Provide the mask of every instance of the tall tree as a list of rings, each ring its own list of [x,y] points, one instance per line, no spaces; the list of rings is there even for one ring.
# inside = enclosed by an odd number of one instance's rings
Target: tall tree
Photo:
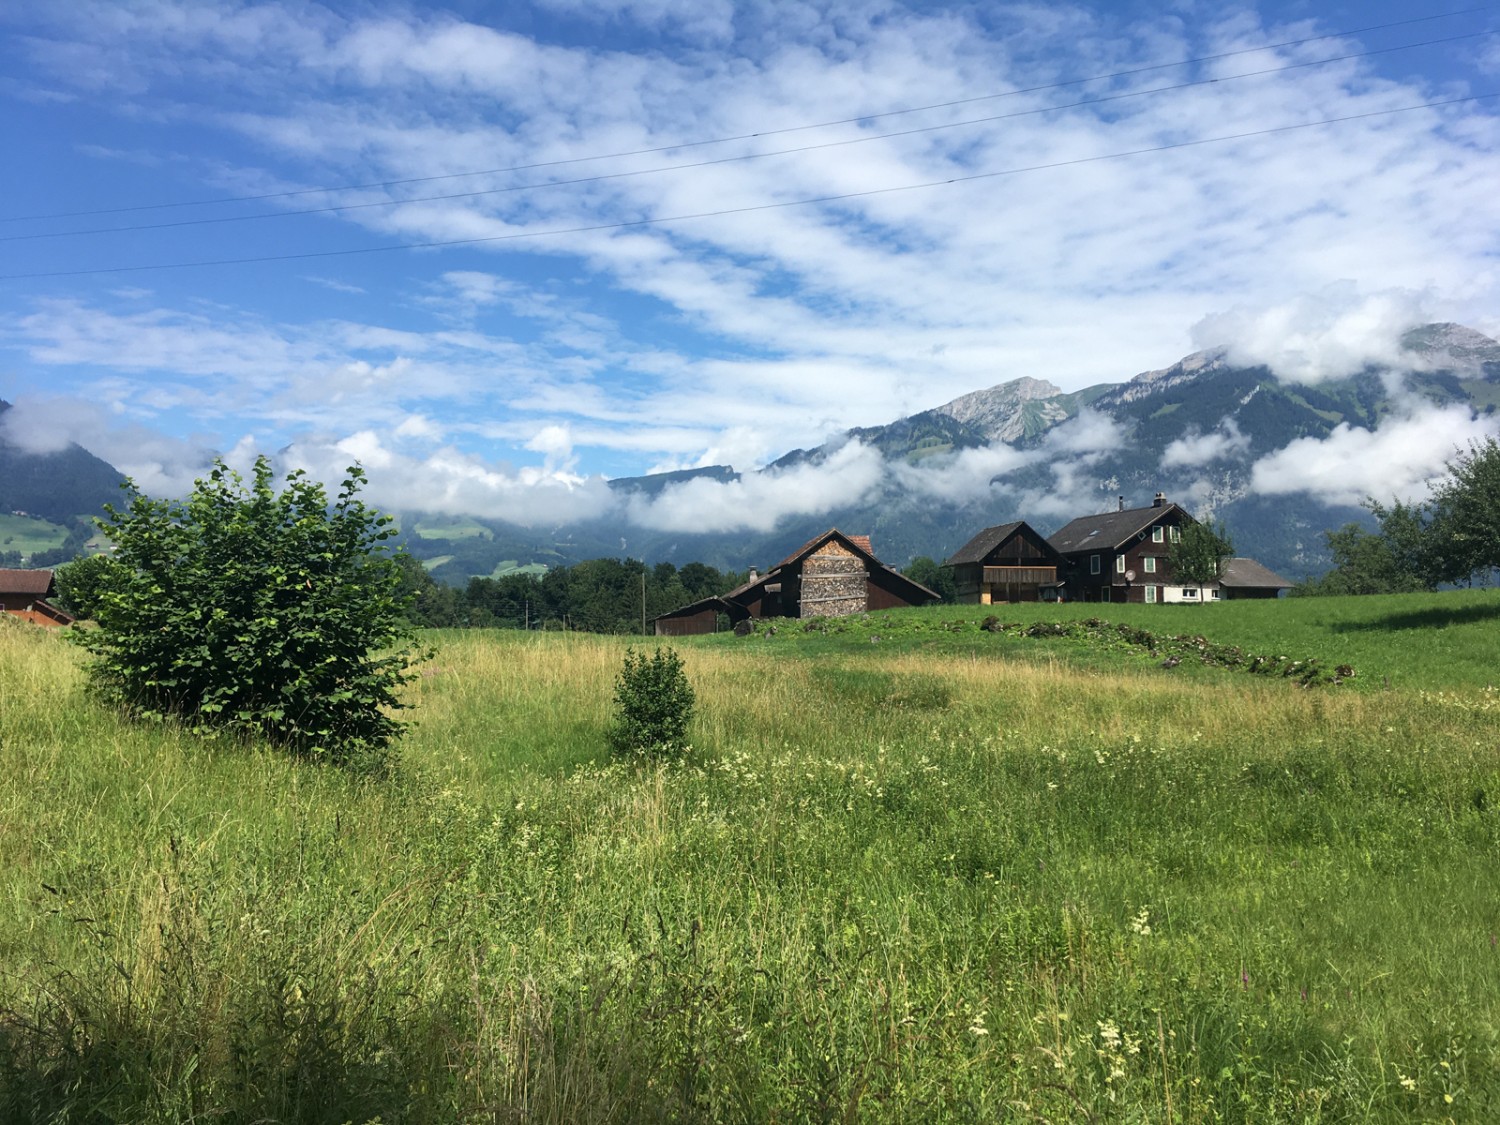
[[[1222,574],[1225,561],[1233,555],[1233,543],[1222,520],[1188,522],[1181,530],[1179,538],[1170,546],[1167,557],[1173,580],[1179,583],[1198,585],[1201,602],[1202,587],[1218,580]]]
[[[1500,442],[1493,437],[1471,443],[1468,450],[1447,463],[1449,476],[1435,491],[1430,506],[1432,517],[1429,530],[1439,580],[1455,582],[1465,580],[1478,572],[1500,567]]]

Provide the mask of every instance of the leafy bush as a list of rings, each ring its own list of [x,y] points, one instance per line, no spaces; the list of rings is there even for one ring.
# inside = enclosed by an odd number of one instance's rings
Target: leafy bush
[[[694,708],[694,693],[676,651],[658,647],[651,658],[632,649],[627,650],[616,684],[614,699],[617,710],[615,725],[610,734],[610,745],[616,754],[629,757],[661,759],[681,756],[687,749],[687,729]]]
[[[81,642],[95,655],[90,676],[105,698],[140,718],[181,717],[200,732],[221,729],[254,734],[299,753],[342,762],[385,752],[402,728],[391,712],[403,706],[395,695],[414,660],[398,565],[377,545],[389,536],[388,520],[354,498],[365,476],[352,466],[331,509],[322,486],[293,471],[279,495],[272,487],[272,466],[258,457],[248,491],[241,476],[218,461],[185,502],[147,499],[126,482],[132,498],[123,512],[109,505],[101,526],[116,545],[114,563],[102,574],[94,608],[99,628],[80,633]]]
[[[116,564],[109,555],[96,554],[79,558],[58,567],[54,572],[58,601],[71,613],[83,620],[95,617],[99,596]]]

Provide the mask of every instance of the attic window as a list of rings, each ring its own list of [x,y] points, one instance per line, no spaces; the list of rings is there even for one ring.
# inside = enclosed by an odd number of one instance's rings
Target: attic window
[[[1164,542],[1165,536],[1165,530],[1163,526],[1159,525],[1152,528],[1152,540],[1155,544]]]

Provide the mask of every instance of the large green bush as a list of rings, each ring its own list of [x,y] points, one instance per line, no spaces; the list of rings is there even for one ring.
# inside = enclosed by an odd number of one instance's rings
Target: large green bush
[[[695,699],[680,658],[675,651],[658,647],[651,658],[632,649],[627,650],[615,689],[616,721],[610,735],[611,746],[616,754],[626,757],[657,759],[679,757],[688,750],[687,728],[692,716]]]
[[[99,628],[80,635],[93,654],[92,679],[105,699],[140,717],[179,717],[201,731],[228,730],[261,736],[292,751],[342,762],[386,751],[402,727],[392,713],[402,706],[396,694],[416,656],[407,624],[400,569],[383,547],[389,521],[354,498],[364,474],[353,466],[331,508],[321,485],[294,471],[278,494],[268,459],[257,458],[250,484],[219,461],[185,501],[150,500],[128,483],[130,503],[122,510],[109,506],[101,526],[115,544],[114,564],[103,577],[94,608]]]

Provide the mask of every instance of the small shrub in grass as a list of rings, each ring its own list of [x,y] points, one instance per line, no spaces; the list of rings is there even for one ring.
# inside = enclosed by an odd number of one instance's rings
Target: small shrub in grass
[[[618,756],[656,760],[679,757],[687,751],[687,731],[694,705],[694,693],[676,651],[658,647],[652,657],[632,649],[627,650],[615,688],[616,720],[610,735],[610,747]]]

